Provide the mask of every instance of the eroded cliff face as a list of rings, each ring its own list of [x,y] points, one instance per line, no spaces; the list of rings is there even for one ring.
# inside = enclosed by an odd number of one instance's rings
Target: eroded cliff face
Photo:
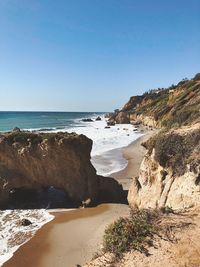
[[[200,111],[199,107],[200,103],[200,76],[198,73],[193,79],[189,80],[183,80],[176,85],[173,85],[168,88],[160,88],[149,91],[140,96],[132,96],[129,100],[124,106],[121,110],[117,110],[109,117],[109,121],[113,123],[123,123],[142,124],[147,126],[159,128],[166,127],[179,127],[182,125],[187,125],[196,120],[199,120],[200,116]]]
[[[165,130],[154,137],[147,141],[144,145],[148,150],[142,162],[140,169],[139,177],[134,177],[128,196],[128,200],[131,207],[136,208],[158,208],[166,206],[176,209],[188,208],[196,205],[200,203],[200,123],[197,123],[191,126],[186,126],[179,129],[172,129],[169,131]]]
[[[11,190],[20,188],[27,189],[38,189],[53,186],[56,188],[63,189],[71,200],[79,204],[89,199],[90,204],[103,201],[114,201],[118,202],[123,196],[122,186],[117,183],[114,179],[110,178],[101,177],[97,175],[95,170],[90,161],[90,154],[92,146],[92,141],[83,135],[65,133],[49,134],[36,134],[24,132],[13,132],[6,134],[0,135],[0,204],[1,206],[7,203],[9,196]]]

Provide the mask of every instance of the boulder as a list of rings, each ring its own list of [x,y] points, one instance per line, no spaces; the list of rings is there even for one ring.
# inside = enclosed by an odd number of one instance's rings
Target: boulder
[[[101,121],[102,120],[100,116],[99,115],[96,119],[96,121]]]
[[[90,118],[85,118],[87,119],[82,119],[83,122],[92,122],[94,121]]]
[[[122,112],[119,112],[115,119],[116,123],[121,124],[129,124],[130,122],[129,114],[126,112],[120,111]]]
[[[15,132],[20,132],[21,131],[20,128],[16,127],[14,127],[12,131]]]
[[[32,222],[30,220],[26,219],[22,219],[21,224],[23,226],[28,226],[32,224]]]
[[[114,126],[115,124],[115,120],[111,119],[107,121],[107,126]]]

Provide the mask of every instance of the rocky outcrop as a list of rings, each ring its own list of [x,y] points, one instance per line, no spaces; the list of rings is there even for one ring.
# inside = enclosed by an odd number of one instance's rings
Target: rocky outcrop
[[[141,165],[140,170],[139,177],[134,177],[128,196],[128,200],[131,207],[146,208],[158,208],[166,206],[176,209],[188,208],[200,204],[200,122],[191,126],[183,127],[179,129],[172,129],[169,131],[165,130],[149,140],[144,145],[148,150]]]
[[[99,121],[101,121],[102,120],[100,116],[99,116],[94,120]]]
[[[176,85],[173,85],[167,88],[160,88],[149,91],[140,96],[132,96],[129,100],[124,106],[121,110],[117,110],[112,114],[110,114],[109,121],[112,121],[116,123],[124,123],[141,124],[152,127],[156,128],[169,127],[179,127],[182,125],[188,125],[192,123],[190,122],[198,121],[200,117],[200,111],[199,107],[200,101],[200,76],[198,73],[193,79],[189,80],[185,79],[180,82]]]
[[[130,123],[130,117],[128,113],[121,111],[116,115],[115,120],[115,122],[119,124],[126,124]]]
[[[138,115],[134,113],[132,115],[131,113],[129,117],[130,119],[130,123],[134,125],[138,125],[141,124],[145,126],[156,128],[158,127],[158,123],[155,121],[154,117],[150,116],[146,116],[141,114],[139,115]]]
[[[123,196],[122,186],[117,183],[114,179],[97,176],[95,170],[90,161],[90,154],[92,146],[92,141],[83,135],[78,135],[74,133],[39,134],[24,132],[13,132],[6,134],[0,135],[0,205],[2,206],[8,202],[10,192],[19,188],[26,189],[39,189],[51,186],[64,190],[69,198],[71,200],[78,204],[89,199],[90,205],[99,202],[118,202]]]
[[[81,120],[84,122],[92,122],[94,121],[90,118],[86,118]]]

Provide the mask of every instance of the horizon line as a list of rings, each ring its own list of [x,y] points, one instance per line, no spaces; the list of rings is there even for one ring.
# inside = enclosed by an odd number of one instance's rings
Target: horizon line
[[[76,113],[93,113],[91,112],[98,113],[106,113],[111,111],[57,111],[51,110],[53,111],[49,110],[51,111],[41,110],[36,110],[38,111],[30,110],[0,110],[0,112],[50,112],[48,113],[52,112],[57,113],[55,112],[60,113],[58,112],[63,113],[69,112],[73,113],[71,112]]]

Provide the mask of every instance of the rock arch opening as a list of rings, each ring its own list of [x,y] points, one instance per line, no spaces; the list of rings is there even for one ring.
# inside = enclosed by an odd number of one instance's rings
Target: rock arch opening
[[[6,209],[7,208],[14,209],[40,209],[45,208],[43,209],[63,208],[76,207],[76,203],[73,202],[69,197],[66,192],[62,189],[51,186],[47,186],[49,187],[45,187],[38,189],[17,188],[14,188],[10,190],[9,194],[9,198]]]

